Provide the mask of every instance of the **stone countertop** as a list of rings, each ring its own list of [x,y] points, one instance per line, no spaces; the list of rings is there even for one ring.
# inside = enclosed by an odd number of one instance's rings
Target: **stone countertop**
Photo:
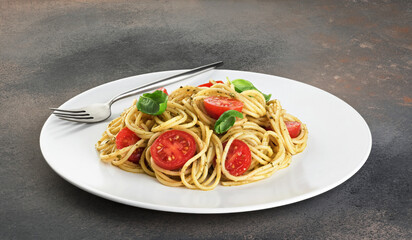
[[[2,239],[217,239],[411,239],[412,200],[411,190],[412,118],[412,1],[382,1],[364,0],[342,1],[117,1],[6,1],[0,3],[0,121],[1,132],[0,143],[1,162],[0,175],[0,234]],[[313,198],[286,206],[253,212],[217,215],[196,215],[162,212],[127,206],[92,195],[68,183],[54,172],[45,161],[39,148],[39,136],[42,126],[50,113],[48,106],[57,106],[74,96],[92,87],[120,78],[157,71],[189,68],[222,59],[226,69],[258,72],[290,78],[321,88],[339,97],[355,108],[366,120],[372,132],[373,144],[371,153],[365,165],[350,179],[332,190]]]

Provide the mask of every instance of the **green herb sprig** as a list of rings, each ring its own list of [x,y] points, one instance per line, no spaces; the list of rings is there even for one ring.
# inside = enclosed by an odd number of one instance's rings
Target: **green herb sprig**
[[[247,90],[256,90],[260,92],[264,97],[267,103],[269,100],[270,102],[271,94],[268,95],[263,93],[256,88],[252,83],[246,80],[242,79],[236,79],[230,82],[234,85],[236,91],[239,93],[240,93]]]
[[[152,93],[146,93],[141,96],[138,101],[137,106],[138,110],[144,113],[152,115],[159,115],[163,113],[166,109],[167,105],[168,95],[163,92],[164,91],[157,90]]]
[[[243,118],[243,114],[238,111],[234,110],[227,110],[229,111],[225,111],[218,119],[215,124],[214,129],[217,134],[221,134],[224,133],[230,129],[234,124],[236,120],[236,117],[241,118]]]

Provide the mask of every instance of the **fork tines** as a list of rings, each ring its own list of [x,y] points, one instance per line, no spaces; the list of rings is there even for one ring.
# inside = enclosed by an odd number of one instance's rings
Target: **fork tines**
[[[69,113],[84,113],[87,111],[83,110],[67,110],[55,108],[48,108],[51,110],[55,111],[59,111]]]
[[[83,110],[66,110],[55,108],[50,108],[50,110],[53,110],[53,114],[58,117],[65,120],[85,119],[92,119],[94,118],[90,116],[90,114]]]

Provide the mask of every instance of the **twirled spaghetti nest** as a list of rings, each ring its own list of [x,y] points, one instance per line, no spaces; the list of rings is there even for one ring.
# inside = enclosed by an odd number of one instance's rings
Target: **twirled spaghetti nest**
[[[181,87],[170,94],[165,113],[157,116],[148,115],[137,110],[136,101],[117,118],[111,121],[103,135],[96,145],[100,158],[104,162],[108,162],[122,169],[130,172],[143,173],[156,178],[162,184],[175,187],[184,186],[191,189],[212,190],[220,183],[227,186],[251,183],[268,177],[278,170],[289,166],[292,155],[302,152],[306,146],[308,135],[306,125],[302,123],[300,133],[296,138],[291,138],[285,125],[284,121],[301,121],[288,113],[281,107],[279,100],[273,100],[266,102],[262,94],[256,90],[250,90],[240,93],[236,92],[233,85],[229,81],[224,84],[215,84],[209,88],[205,88],[189,86]],[[196,154],[186,162],[180,170],[167,170],[160,167],[155,164],[150,152],[150,147],[160,134],[172,129],[185,131],[194,137],[196,144]],[[206,113],[203,103],[203,99],[210,96],[221,96],[238,99],[244,103],[242,112],[244,118],[237,121],[225,134],[219,135],[213,131],[215,120]],[[226,156],[234,139],[240,140],[248,145],[252,156],[252,161],[248,170],[240,176],[232,176],[225,167]],[[130,128],[140,139],[135,144],[118,150],[115,141],[117,133],[125,127]],[[138,147],[142,149],[140,160],[137,164],[127,160]],[[223,149],[223,142],[228,142]]]

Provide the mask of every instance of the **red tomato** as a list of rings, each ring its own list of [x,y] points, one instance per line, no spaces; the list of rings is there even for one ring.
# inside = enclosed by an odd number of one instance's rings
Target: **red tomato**
[[[159,90],[162,91],[167,95],[169,95],[167,91],[164,87],[162,87],[155,90]]]
[[[186,132],[179,130],[170,130],[160,135],[154,142],[150,148],[150,152],[156,165],[164,169],[171,170],[175,170],[180,168],[191,158],[195,155],[196,149],[196,144],[195,140],[192,135]]]
[[[251,163],[251,152],[247,144],[240,140],[235,139],[232,143],[228,152],[225,163],[225,167],[231,175],[235,176],[239,176],[246,172],[249,167],[250,167]],[[225,147],[227,143],[226,141],[223,145],[223,147]]]
[[[240,100],[225,97],[217,96],[212,96],[204,99],[204,105],[205,109],[209,116],[215,119],[218,119],[225,111],[230,110],[235,110],[241,112],[242,112],[243,106],[243,102],[239,101]]]
[[[135,144],[140,138],[132,131],[126,127],[119,131],[119,132],[116,137],[116,141],[115,141],[117,149],[121,149],[128,146]]]
[[[117,134],[115,144],[116,142],[116,148],[119,149],[135,144],[136,142],[140,140],[140,138],[132,131],[126,127],[125,127]],[[128,159],[130,161],[136,163],[140,160],[140,157],[143,151],[143,148],[137,148]]]
[[[142,153],[144,149],[145,148],[137,148],[131,155],[128,160],[129,161],[134,163],[138,163],[140,160]]]
[[[297,137],[300,134],[301,124],[300,122],[292,121],[285,121],[285,124],[289,133],[290,137],[293,138]]]
[[[213,84],[210,80],[209,83],[202,84],[197,87],[211,87]],[[216,81],[216,83],[225,83],[222,81]]]

